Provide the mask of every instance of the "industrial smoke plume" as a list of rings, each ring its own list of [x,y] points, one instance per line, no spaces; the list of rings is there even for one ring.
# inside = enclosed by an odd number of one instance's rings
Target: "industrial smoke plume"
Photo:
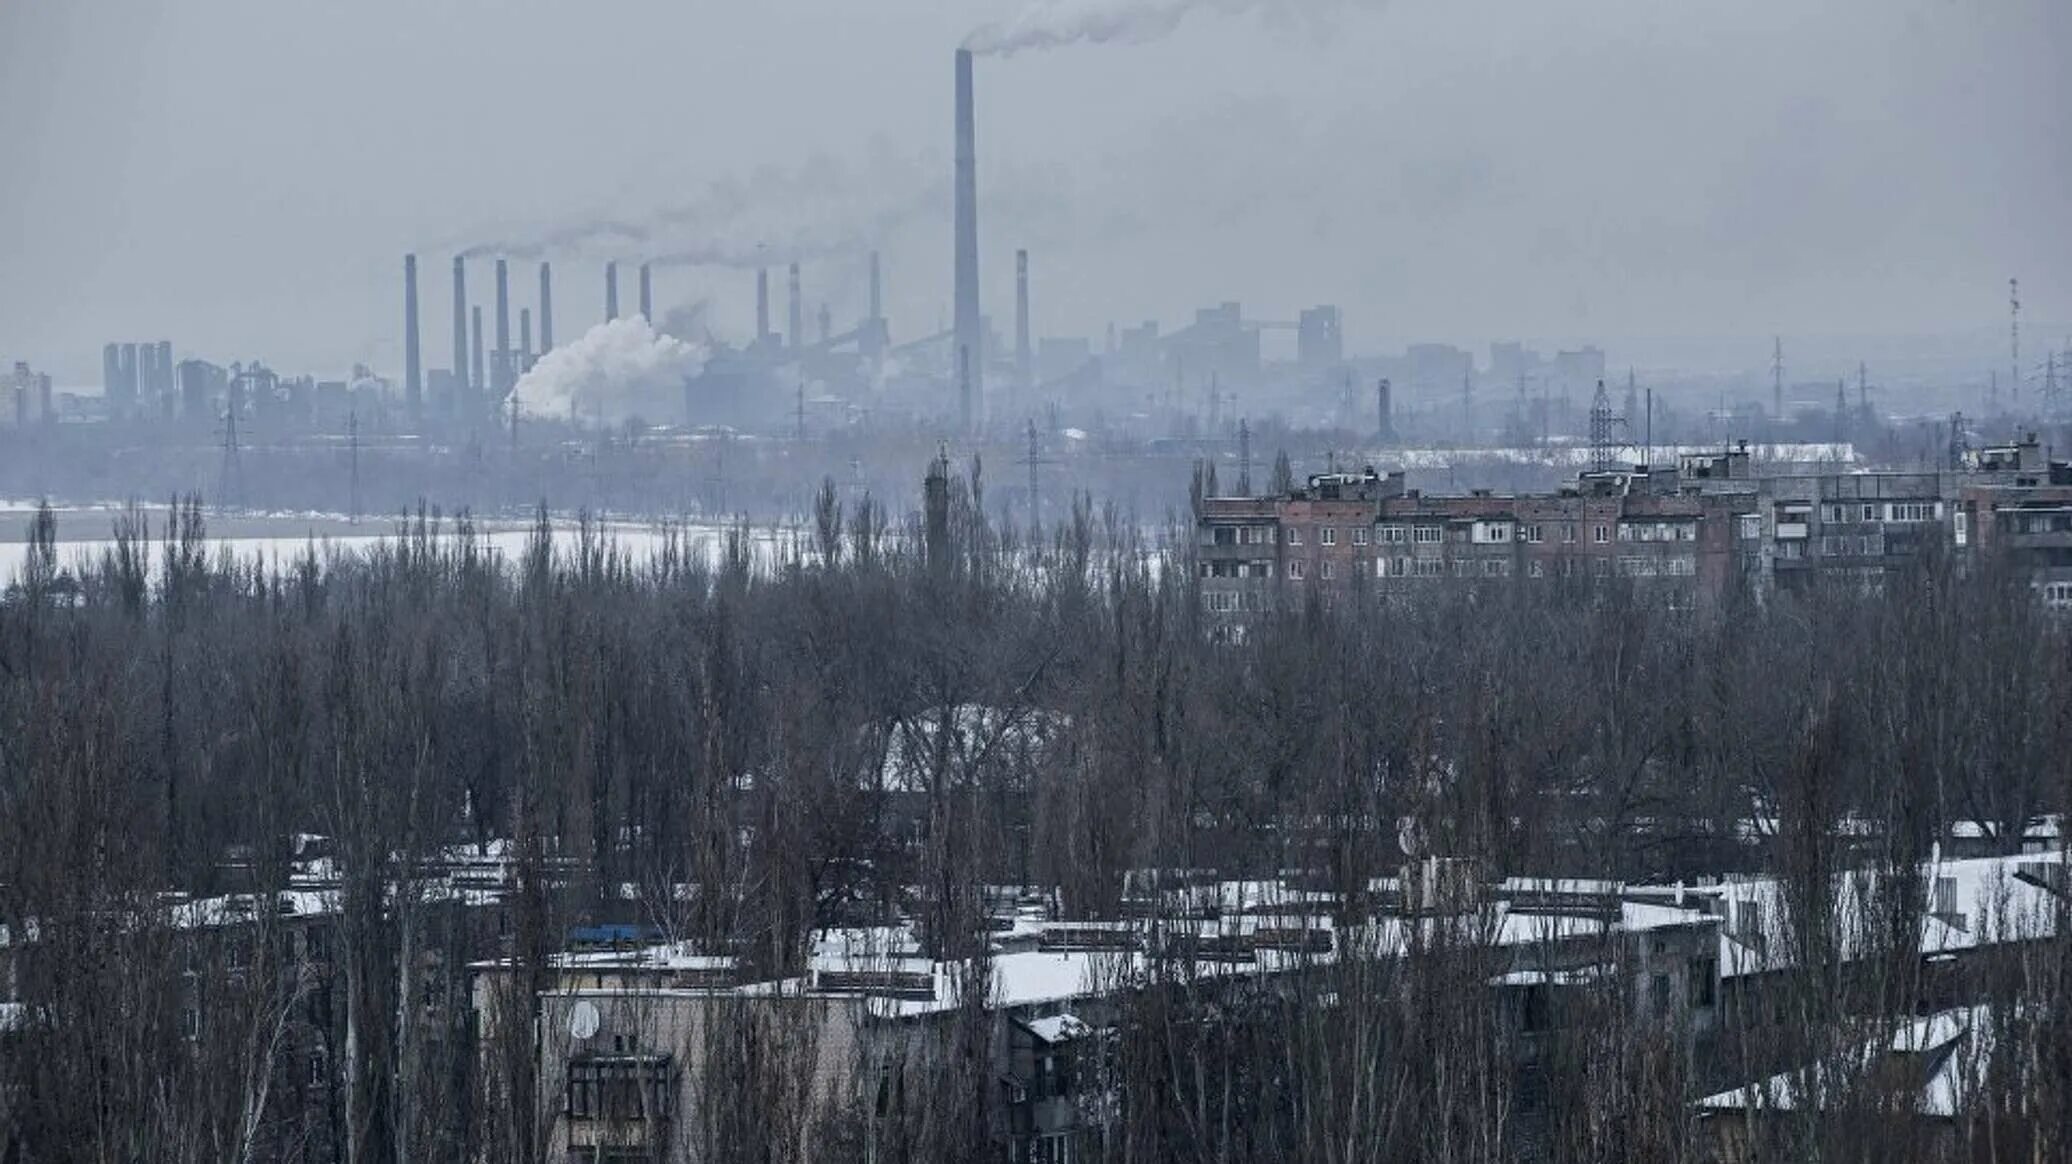
[[[981,27],[966,37],[961,47],[977,55],[1003,56],[1081,44],[1141,44],[1172,34],[1189,15],[1202,10],[1226,14],[1254,12],[1306,21],[1331,16],[1332,10],[1359,5],[1368,0],[1038,0],[1010,20]]]
[[[748,268],[766,261],[786,262],[859,251],[878,244],[884,235],[947,204],[947,190],[926,159],[907,156],[880,141],[859,161],[816,155],[793,167],[763,166],[746,175],[721,178],[693,198],[632,219],[594,216],[535,229],[505,232],[505,237],[471,244],[459,252],[465,258],[499,255],[517,259],[583,255],[643,257],[658,264]]]
[[[521,415],[617,424],[636,417],[654,421],[680,412],[684,382],[702,369],[707,355],[701,346],[657,333],[646,320],[634,315],[598,324],[576,341],[548,352],[517,383],[513,391]]]

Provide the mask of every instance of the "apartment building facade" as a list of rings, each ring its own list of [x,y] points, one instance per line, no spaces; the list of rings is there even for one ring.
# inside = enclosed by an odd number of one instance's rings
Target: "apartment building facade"
[[[2022,573],[2048,606],[2072,611],[2072,465],[2055,460],[2032,438],[1963,455],[1945,468],[1905,471],[1764,474],[1745,445],[1679,458],[1677,465],[1590,470],[1553,493],[1513,496],[1484,491],[1441,495],[1407,489],[1403,473],[1322,473],[1282,496],[1203,499],[1197,513],[1196,570],[1205,609],[1216,618],[1239,618],[1319,596],[1328,604],[1356,594],[1405,594],[1442,585],[1489,585],[1509,580],[1626,579],[1684,603],[1714,602],[1733,585],[1750,584],[1758,594],[1837,583],[1876,588],[1888,574],[1937,551],[1953,551],[1965,562],[1993,552]]]

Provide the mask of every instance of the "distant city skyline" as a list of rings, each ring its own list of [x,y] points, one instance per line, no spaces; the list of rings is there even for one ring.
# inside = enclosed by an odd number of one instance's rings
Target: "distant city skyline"
[[[998,327],[1009,318],[1014,248],[1032,250],[1036,335],[1101,335],[1107,322],[1178,321],[1224,298],[1271,319],[1323,302],[1343,306],[1349,351],[1398,350],[1409,341],[1601,343],[1615,359],[1724,371],[1764,367],[1768,335],[1798,335],[1812,362],[1820,335],[1926,339],[1980,372],[2005,361],[2005,279],[2022,277],[2025,325],[2039,354],[2072,328],[2072,243],[2058,195],[2072,180],[2072,85],[2051,49],[2072,40],[2072,10],[2046,0],[1980,6],[1848,0],[1808,13],[1785,0],[1672,11],[1639,0],[1497,1],[1478,7],[1402,1],[1341,12],[1329,32],[1204,13],[1155,45],[1093,47],[980,61],[978,85],[984,305]],[[124,337],[173,339],[176,350],[338,376],[356,361],[401,374],[400,256],[421,254],[430,335],[441,334],[445,259],[510,227],[679,207],[720,183],[767,193],[765,177],[795,175],[813,198],[759,198],[758,235],[865,223],[885,251],[887,311],[900,337],[933,332],[950,307],[948,202],[880,220],[886,191],[923,196],[949,178],[949,51],[976,22],[1015,10],[1007,1],[963,8],[896,0],[864,10],[803,0],[710,13],[632,0],[603,17],[540,0],[477,9],[382,0],[353,6],[120,0],[100,5],[15,5],[0,13],[0,215],[29,225],[0,278],[0,358],[27,360],[69,387],[97,384],[101,343]],[[657,273],[658,310],[702,302],[714,326],[738,337],[753,331],[749,275],[692,268]],[[601,307],[601,254],[560,254],[565,339]],[[340,83],[275,84],[257,101],[237,64],[312,55],[340,62]],[[853,316],[862,296],[855,248],[840,264],[807,263],[808,298]]]

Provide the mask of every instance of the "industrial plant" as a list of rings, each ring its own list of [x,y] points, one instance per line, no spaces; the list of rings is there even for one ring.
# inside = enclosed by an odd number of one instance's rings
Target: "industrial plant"
[[[0,1161],[521,1164],[1066,1163],[2072,1160],[2072,337],[2061,219],[2072,7],[1760,1],[1698,9],[1314,0],[985,0],[985,16],[837,6],[815,14],[639,1],[492,13],[441,6],[30,6],[0,17],[0,188],[37,209],[0,308],[62,284],[92,292],[0,338],[0,887]],[[196,240],[151,227],[179,186]],[[318,61],[306,78],[250,61]]]

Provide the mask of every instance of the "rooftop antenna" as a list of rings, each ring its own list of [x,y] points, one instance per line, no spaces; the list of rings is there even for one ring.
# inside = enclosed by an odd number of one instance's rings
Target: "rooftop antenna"
[[[1614,434],[1618,420],[1612,412],[1608,392],[1603,380],[1598,379],[1589,416],[1591,468],[1593,472],[1604,472],[1611,467],[1615,444]]]

